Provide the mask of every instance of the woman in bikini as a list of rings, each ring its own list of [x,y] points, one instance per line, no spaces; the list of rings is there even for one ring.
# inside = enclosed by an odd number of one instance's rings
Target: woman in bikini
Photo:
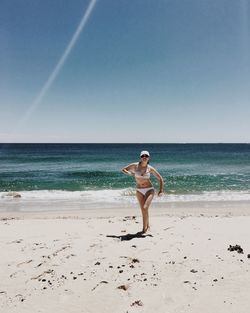
[[[161,196],[163,193],[163,180],[161,176],[158,171],[148,164],[149,163],[150,155],[148,151],[142,151],[140,154],[140,161],[136,163],[133,163],[123,168],[122,171],[125,175],[134,176],[136,181],[136,195],[141,208],[143,223],[143,228],[142,233],[146,233],[150,230],[148,209],[153,199],[155,192],[152,184],[150,180],[150,174],[154,175],[158,180],[160,185],[160,189],[157,196]]]

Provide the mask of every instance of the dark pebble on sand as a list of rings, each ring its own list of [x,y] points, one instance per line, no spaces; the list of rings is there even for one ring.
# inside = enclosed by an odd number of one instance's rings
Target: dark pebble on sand
[[[46,279],[42,279],[42,282],[46,282]]]
[[[123,270],[119,270],[119,273],[123,273]]]
[[[101,263],[100,262],[96,262],[95,265],[100,265]]]
[[[74,275],[73,280],[77,279],[76,275],[75,277]]]
[[[193,269],[191,270],[190,271],[190,272],[195,273],[199,272],[198,271]]]
[[[249,255],[248,253],[247,258],[250,258],[250,254]]]

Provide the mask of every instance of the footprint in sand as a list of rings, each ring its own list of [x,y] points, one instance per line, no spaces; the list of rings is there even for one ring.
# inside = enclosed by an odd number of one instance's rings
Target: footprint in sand
[[[25,298],[22,294],[18,294],[14,297],[16,298],[21,302],[22,302],[26,299]]]
[[[25,261],[18,264],[17,263],[17,267],[20,267],[22,265],[28,264],[34,261],[31,259],[26,261]]]
[[[24,270],[21,270],[17,271],[13,273],[8,277],[12,278],[16,278],[18,274],[23,274],[26,272]]]
[[[24,240],[22,239],[17,239],[19,240],[15,240],[13,241],[8,243],[8,244],[15,243],[20,243]]]

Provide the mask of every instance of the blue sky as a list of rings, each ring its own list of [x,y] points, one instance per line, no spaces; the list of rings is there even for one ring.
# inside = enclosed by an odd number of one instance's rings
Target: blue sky
[[[92,1],[93,7],[88,19],[73,48],[68,55],[52,83],[31,113],[27,114],[58,63],[85,13],[91,1],[81,0],[0,0],[0,142],[175,142],[250,142],[250,70],[250,59],[249,21],[250,5],[247,0],[104,0]]]

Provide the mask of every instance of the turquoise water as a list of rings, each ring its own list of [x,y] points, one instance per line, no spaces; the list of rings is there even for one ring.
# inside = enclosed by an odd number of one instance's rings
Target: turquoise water
[[[157,169],[164,178],[166,191],[171,194],[194,194],[206,192],[222,192],[226,191],[250,193],[250,144],[244,144],[113,144],[12,144],[6,145],[0,144],[0,192],[45,190],[72,191],[107,190],[133,188],[135,184],[133,178],[123,175],[120,170],[126,165],[139,160],[138,156],[141,150],[149,150],[151,154],[150,164]],[[153,184],[157,187],[157,180],[153,178]]]

